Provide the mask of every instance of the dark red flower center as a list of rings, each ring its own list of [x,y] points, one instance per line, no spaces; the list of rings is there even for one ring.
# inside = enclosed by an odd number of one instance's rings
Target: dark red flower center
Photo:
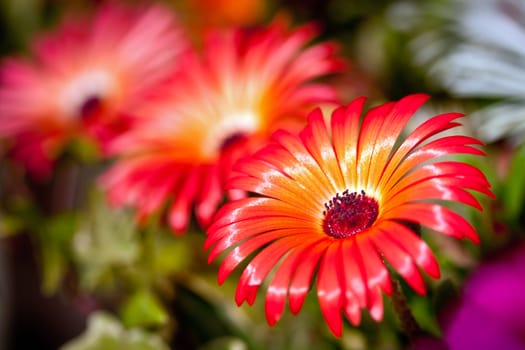
[[[329,202],[324,204],[326,210],[322,212],[325,216],[323,223],[323,228],[325,233],[330,236],[338,239],[353,236],[361,232],[371,226],[375,221],[378,215],[378,204],[375,199],[367,196],[363,190],[359,195],[356,191],[351,193],[346,189],[341,196],[338,192]]]
[[[102,100],[99,96],[95,95],[94,95],[87,98],[80,107],[80,111],[79,112],[81,119],[84,119],[88,118],[96,113],[102,106]]]
[[[227,149],[228,148],[232,145],[236,143],[245,137],[245,134],[242,132],[235,132],[224,139],[221,144],[220,149],[223,150]]]

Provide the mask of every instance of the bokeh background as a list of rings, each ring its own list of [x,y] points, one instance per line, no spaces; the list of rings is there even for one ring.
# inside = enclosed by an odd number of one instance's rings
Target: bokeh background
[[[429,294],[423,298],[404,287],[411,309],[427,335],[410,344],[387,300],[384,320],[378,324],[366,315],[360,327],[346,326],[341,340],[334,337],[324,323],[314,293],[310,293],[303,311],[296,317],[287,312],[276,326],[270,328],[264,319],[263,298],[258,298],[253,307],[235,305],[233,300],[236,278],[229,278],[221,288],[216,283],[217,264],[207,265],[207,252],[203,251],[204,233],[193,224],[186,235],[176,236],[156,222],[139,229],[134,223],[132,210],[111,208],[95,182],[97,177],[108,165],[80,145],[59,163],[48,181],[36,181],[6,157],[5,147],[0,149],[0,349],[201,349],[404,349],[410,347],[425,349],[525,349],[525,300],[520,292],[525,286],[524,210],[525,198],[525,44],[525,3],[520,0],[354,0],[219,0],[165,0],[197,40],[208,27],[255,27],[268,24],[275,15],[285,13],[297,24],[315,21],[322,27],[320,39],[336,41],[348,63],[345,72],[330,79],[348,102],[356,96],[368,96],[372,105],[420,91],[433,97],[415,117],[414,124],[439,113],[453,111],[468,114],[461,131],[485,141],[486,158],[461,158],[478,166],[490,180],[496,200],[482,199],[484,212],[460,209],[481,235],[480,246],[423,232],[443,268],[440,280],[427,280]],[[25,55],[35,35],[50,30],[65,13],[89,11],[104,1],[24,0],[0,0],[0,53],[3,57]]]

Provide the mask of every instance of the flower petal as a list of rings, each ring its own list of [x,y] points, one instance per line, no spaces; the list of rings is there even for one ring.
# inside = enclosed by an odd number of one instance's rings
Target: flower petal
[[[283,259],[282,263],[278,267],[272,280],[269,285],[266,296],[265,305],[265,311],[267,320],[270,326],[273,326],[281,317],[290,285],[291,278],[293,273],[302,262],[304,258],[309,252],[313,248],[314,242],[307,241],[300,244],[295,247],[291,248],[293,251]]]
[[[458,214],[438,204],[424,203],[408,203],[396,208],[391,209],[390,211],[384,214],[384,218],[399,219],[418,223],[440,233],[458,238],[467,238],[478,245],[479,237],[471,225],[462,217]]]
[[[327,240],[322,240],[317,245],[313,246],[304,260],[297,268],[294,273],[290,284],[289,293],[289,306],[292,313],[297,314],[302,307],[307,293],[310,288],[311,281],[313,277],[314,271],[318,264],[319,260],[329,246],[331,242]]]
[[[341,266],[338,260],[340,246],[340,242],[334,243],[327,248],[320,265],[318,277],[317,292],[319,302],[322,313],[331,331],[339,338],[342,334],[342,318],[341,313],[343,306],[343,298],[344,294],[341,286],[342,284],[340,280],[341,272]]]
[[[387,261],[389,261],[397,272],[404,278],[415,291],[422,295],[425,295],[426,290],[424,281],[415,264],[412,257],[383,234],[379,234],[371,237],[371,239],[377,249],[383,254]]]

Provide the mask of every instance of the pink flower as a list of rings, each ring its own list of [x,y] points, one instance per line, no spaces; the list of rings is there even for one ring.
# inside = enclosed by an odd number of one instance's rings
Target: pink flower
[[[167,8],[158,5],[135,7],[111,3],[101,7],[89,18],[68,17],[51,33],[35,38],[30,59],[10,58],[4,60],[0,68],[0,137],[9,139],[12,156],[26,166],[27,170],[37,175],[46,176],[52,167],[52,163],[70,140],[80,135],[92,139],[104,152],[108,142],[128,127],[134,110],[141,104],[146,93],[167,76],[172,69],[175,59],[188,45],[172,12]]]

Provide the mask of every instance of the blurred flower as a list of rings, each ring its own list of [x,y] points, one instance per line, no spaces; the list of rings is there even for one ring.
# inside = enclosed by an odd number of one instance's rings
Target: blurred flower
[[[187,45],[181,29],[169,9],[158,5],[143,7],[133,7],[111,3],[100,8],[89,18],[68,17],[54,32],[35,38],[31,59],[11,58],[4,60],[0,69],[0,136],[11,140],[11,156],[34,174],[44,176],[50,172],[53,160],[57,158],[67,143],[79,135],[92,140],[104,150],[107,142],[129,126],[131,114],[140,103],[144,93],[164,78],[171,69],[175,58]]]
[[[419,34],[413,42],[413,52],[418,63],[429,66],[429,74],[455,95],[463,97],[504,99],[470,115],[477,121],[479,137],[486,142],[493,142],[505,137],[511,137],[516,142],[523,142],[525,136],[525,48],[522,44],[525,40],[525,2],[518,0],[489,0],[475,1],[455,0],[455,1],[422,7],[423,13],[411,17],[423,19],[423,28],[427,25],[426,29],[418,30]],[[489,23],[491,30],[486,30]]]
[[[218,279],[221,284],[236,266],[259,250],[243,271],[238,284],[235,298],[238,305],[246,300],[250,305],[254,302],[258,288],[271,270],[278,265],[266,294],[266,317],[271,326],[281,317],[287,295],[293,314],[300,311],[318,265],[317,294],[322,312],[332,332],[339,337],[342,331],[341,311],[354,326],[360,324],[361,308],[367,308],[374,319],[380,321],[383,316],[382,290],[389,295],[392,291],[391,280],[383,258],[420,294],[425,294],[425,284],[418,267],[434,278],[440,277],[439,266],[427,245],[410,228],[409,222],[419,224],[446,235],[478,242],[478,236],[470,224],[459,215],[435,200],[445,200],[459,202],[481,210],[481,204],[466,189],[492,196],[486,177],[474,166],[454,161],[436,161],[437,157],[460,153],[482,155],[483,151],[468,145],[481,143],[468,136],[447,136],[429,140],[432,136],[459,125],[455,120],[462,114],[452,113],[439,115],[423,123],[399,144],[401,132],[412,115],[428,98],[424,95],[411,95],[397,102],[386,103],[367,112],[361,121],[364,98],[356,99],[346,107],[334,110],[328,129],[319,109],[309,114],[309,125],[296,136],[284,130],[274,133],[275,144],[268,145],[252,157],[238,163],[239,176],[231,180],[229,188],[252,192],[260,195],[230,202],[220,209],[209,228],[205,249],[212,248],[209,258],[210,262],[225,251],[229,251],[220,268]]]
[[[304,111],[314,103],[330,101],[337,99],[335,88],[312,80],[341,69],[342,63],[335,55],[335,46],[329,42],[304,47],[315,35],[315,27],[308,25],[289,31],[287,23],[280,18],[267,27],[248,31],[239,29],[220,32],[210,32],[206,39],[202,54],[193,53],[185,57],[180,74],[175,75],[172,82],[165,86],[162,93],[152,98],[149,105],[141,112],[149,117],[115,143],[112,150],[122,158],[101,180],[108,192],[110,200],[117,205],[130,205],[137,208],[139,221],[146,219],[171,198],[173,199],[167,212],[169,225],[177,232],[183,232],[187,227],[193,205],[200,225],[207,226],[219,203],[223,199],[224,183],[230,176],[233,163],[262,143],[277,127],[304,122]],[[240,195],[232,192],[230,196]]]
[[[417,349],[433,349],[444,348],[452,350],[468,349],[489,350],[500,348],[506,350],[525,349],[525,321],[523,317],[525,310],[525,300],[522,293],[525,287],[525,246],[521,245],[515,248],[505,252],[494,259],[484,262],[480,266],[467,281],[458,300],[442,314],[442,324],[444,335],[443,343],[447,346],[430,345],[428,339],[419,339]]]

